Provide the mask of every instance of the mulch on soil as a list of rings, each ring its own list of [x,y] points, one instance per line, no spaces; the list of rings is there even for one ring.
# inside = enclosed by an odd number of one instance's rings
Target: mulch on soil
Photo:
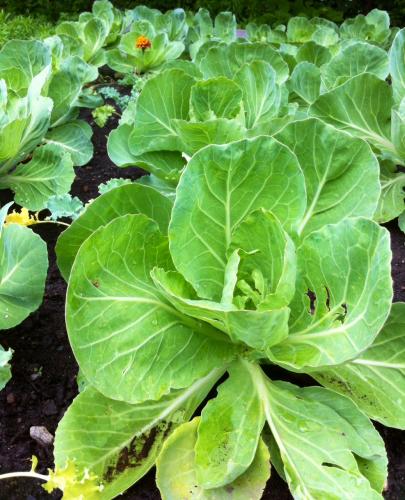
[[[6,348],[11,347],[14,351],[12,362],[12,378],[0,395],[0,473],[29,470],[31,456],[36,455],[39,460],[38,472],[44,473],[53,466],[52,447],[44,448],[32,439],[29,432],[30,426],[45,426],[53,435],[59,421],[77,393],[76,376],[78,368],[70,348],[65,328],[64,313],[66,285],[56,266],[54,247],[59,234],[63,231],[63,227],[51,224],[36,226],[35,230],[47,242],[50,263],[43,305],[19,326],[0,334],[0,343]],[[113,177],[128,178],[134,180],[144,174],[142,170],[135,168],[121,169],[112,164],[107,154],[106,139],[110,131],[117,127],[117,118],[112,118],[103,130],[92,123],[90,112],[86,111],[83,116],[93,125],[94,156],[89,164],[76,170],[77,175],[71,193],[85,202],[98,196],[97,186]],[[390,429],[378,424],[378,429],[385,441],[390,461],[388,487],[384,497],[388,500],[401,500],[405,498],[405,432]],[[393,256],[392,272],[394,281],[395,301],[405,301],[405,237],[394,220],[386,226],[391,233]],[[60,492],[49,495],[41,488],[38,481],[20,479],[0,482],[0,500],[32,500],[61,498]],[[152,470],[120,498],[127,500],[159,500],[160,496],[154,481],[154,471]],[[273,470],[263,498],[285,500],[292,498],[286,485]],[[13,198],[9,193],[1,192],[1,205]],[[290,381],[297,382],[296,375]]]

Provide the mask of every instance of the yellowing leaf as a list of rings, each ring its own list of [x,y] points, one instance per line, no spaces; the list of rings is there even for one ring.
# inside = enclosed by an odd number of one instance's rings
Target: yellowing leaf
[[[5,221],[5,225],[12,224],[16,224],[24,226],[29,226],[35,224],[39,222],[38,214],[30,215],[28,209],[24,208],[21,208],[20,212],[16,211],[15,210],[6,216]]]
[[[55,471],[49,470],[49,479],[42,487],[49,493],[53,492],[56,489],[63,491],[63,500],[96,500],[100,498],[100,494],[103,489],[102,485],[98,483],[97,476],[91,475],[86,468],[83,473],[80,473],[76,465],[73,461],[68,461],[63,469],[56,467]]]

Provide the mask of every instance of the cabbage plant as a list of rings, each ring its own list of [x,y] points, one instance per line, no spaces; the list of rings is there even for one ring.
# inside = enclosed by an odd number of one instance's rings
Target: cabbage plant
[[[279,25],[273,28],[266,24],[258,25],[252,22],[247,24],[246,29],[246,35],[248,40],[252,42],[259,42],[266,43],[279,44],[287,42],[286,32],[286,27],[283,25]]]
[[[405,65],[404,61],[405,39],[405,29],[397,33],[388,55],[381,54],[377,57],[377,51],[381,50],[376,47],[372,49],[363,44],[365,54],[359,56],[358,45],[348,45],[347,52],[356,48],[355,56],[342,58],[337,65],[333,63],[339,56],[332,59],[321,72],[321,79],[332,75],[331,81],[338,75],[337,86],[317,96],[309,107],[309,114],[320,118],[324,121],[353,135],[367,140],[379,157],[381,165],[381,182],[383,189],[379,207],[376,216],[377,221],[385,222],[397,217],[404,209],[405,174],[396,167],[405,165]],[[355,65],[360,71],[356,74],[350,74]],[[391,85],[384,80],[390,76]]]
[[[208,144],[223,144],[247,137],[275,132],[291,119],[287,100],[288,92],[280,86],[288,78],[288,67],[280,55],[270,46],[263,44],[236,43],[231,45],[220,44],[209,48],[198,64],[184,61],[174,63],[156,76],[147,81],[137,101],[132,120],[127,120],[110,134],[108,145],[109,157],[119,166],[139,165],[166,181],[176,182],[184,165],[182,154],[191,155]]]
[[[107,0],[96,0],[92,6],[92,12],[85,12],[80,15],[78,21],[64,21],[57,26],[55,31],[63,40],[65,45],[71,48],[71,54],[77,55],[87,62],[97,67],[99,67],[105,64],[105,53],[104,48],[116,42],[120,35],[122,27],[123,15],[119,10],[113,7],[112,3]]]
[[[191,59],[194,60],[199,50],[204,44],[209,42],[224,43],[231,43],[235,41],[237,37],[237,24],[235,16],[230,12],[220,12],[212,21],[209,11],[201,7],[196,14],[189,19],[189,29],[186,42]]]
[[[252,41],[260,41],[275,44],[289,43],[298,46],[307,43],[312,42],[325,47],[331,47],[344,40],[361,41],[368,42],[384,48],[389,48],[398,28],[391,28],[389,14],[385,11],[374,9],[366,15],[359,15],[354,18],[346,19],[340,26],[329,20],[317,17],[310,19],[298,16],[290,18],[286,26],[280,25],[273,28],[266,24],[260,25],[251,22],[246,26],[248,39]]]
[[[29,216],[27,210],[23,210],[21,214],[14,212],[6,216],[12,202],[0,208],[0,330],[7,330],[16,326],[26,319],[30,313],[36,310],[42,302],[48,265],[47,247],[44,241],[27,226],[36,222],[35,218]],[[0,346],[0,391],[11,377],[9,361],[12,355],[11,349],[5,350]]]
[[[386,222],[395,218],[404,210],[404,197],[405,175],[398,166],[403,167],[405,160],[404,138],[405,74],[403,58],[405,34],[402,29],[396,35],[388,52],[375,44],[354,38],[350,39],[343,39],[333,47],[324,47],[312,41],[307,41],[293,51],[286,52],[280,51],[290,68],[290,76],[287,82],[290,106],[294,103],[299,107],[296,116],[315,116],[330,124],[355,136],[367,140],[380,160],[382,192],[379,206],[375,216],[377,221]]]
[[[397,28],[390,28],[390,20],[388,12],[377,9],[374,9],[366,15],[359,15],[354,18],[345,20],[341,25],[339,29],[340,36],[344,39],[355,39],[368,41],[383,46],[389,46],[392,39],[396,34]]]
[[[73,165],[83,165],[89,161],[93,153],[91,141],[92,130],[88,124],[78,119],[78,103],[84,83],[96,78],[93,68],[76,56],[62,57],[63,47],[62,42],[57,36],[44,42],[34,41],[9,41],[0,52],[0,72],[3,78],[0,82],[0,188],[11,188],[15,193],[15,199],[17,203],[32,210],[39,210],[45,207],[49,196],[66,193],[69,189],[74,178]]]
[[[378,203],[380,188],[377,161],[368,144],[314,118],[287,125],[275,138],[263,136],[222,145],[209,145],[194,154],[182,173],[174,202],[150,187],[136,183],[118,187],[97,198],[61,236],[57,245],[58,264],[68,283],[66,314],[69,338],[85,384],[59,425],[54,445],[57,470],[72,462],[101,485],[97,498],[115,498],[157,464],[157,482],[163,498],[260,498],[270,473],[270,463],[288,483],[293,496],[309,498],[339,497],[380,498],[387,473],[387,460],[383,442],[368,418],[402,429],[405,425],[402,403],[403,382],[402,337],[404,304],[392,305],[389,233],[371,220]],[[284,380],[287,372],[274,369],[277,365],[292,373],[298,384],[303,372],[323,385],[303,387]],[[201,416],[191,418],[202,404]],[[305,133],[307,141],[296,141]]]
[[[185,47],[183,41],[170,40],[166,31],[160,31],[150,22],[146,20],[137,20],[131,26],[131,30],[123,35],[120,40],[118,47],[107,52],[107,63],[113,69],[121,73],[143,73],[157,68],[161,66],[166,62],[178,58],[183,52]]]
[[[139,21],[146,21],[153,25],[156,32],[164,32],[167,34],[169,41],[179,41],[183,43],[188,31],[188,26],[185,11],[180,8],[169,10],[163,13],[156,9],[152,9],[143,5],[139,5],[133,9],[126,11],[125,20],[125,30],[132,30],[133,23],[137,23]]]

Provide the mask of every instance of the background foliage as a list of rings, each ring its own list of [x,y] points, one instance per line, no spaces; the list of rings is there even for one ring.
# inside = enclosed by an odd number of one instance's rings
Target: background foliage
[[[14,15],[4,10],[0,10],[0,48],[7,41],[11,39],[23,39],[44,38],[53,34],[54,30],[54,26],[49,19],[42,15],[36,15],[35,17],[23,15]]]
[[[360,13],[367,13],[375,7],[389,12],[393,25],[404,25],[405,13],[405,2],[401,0],[271,0],[264,2],[260,0],[134,0],[116,0],[112,2],[118,7],[125,8],[132,8],[141,3],[164,11],[178,7],[194,11],[201,7],[208,8],[213,16],[221,11],[228,10],[234,12],[240,24],[249,21],[265,22],[271,24],[280,22],[285,23],[291,16],[304,15],[309,17],[320,16],[339,22],[345,18],[354,16]],[[91,9],[92,0],[75,0],[68,2],[64,0],[0,0],[0,8],[4,8],[8,12],[19,14],[42,15],[54,21],[58,19],[61,13],[75,14]]]

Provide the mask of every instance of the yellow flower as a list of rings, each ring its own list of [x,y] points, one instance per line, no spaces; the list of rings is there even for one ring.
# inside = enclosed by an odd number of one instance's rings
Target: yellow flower
[[[143,51],[148,48],[151,48],[151,42],[146,36],[142,35],[138,37],[135,44],[136,48],[139,48],[143,50]]]
[[[12,224],[18,224],[24,226],[29,226],[35,224],[39,222],[38,214],[30,215],[28,209],[22,207],[20,213],[14,210],[14,211],[7,215],[5,221],[5,225]]]

